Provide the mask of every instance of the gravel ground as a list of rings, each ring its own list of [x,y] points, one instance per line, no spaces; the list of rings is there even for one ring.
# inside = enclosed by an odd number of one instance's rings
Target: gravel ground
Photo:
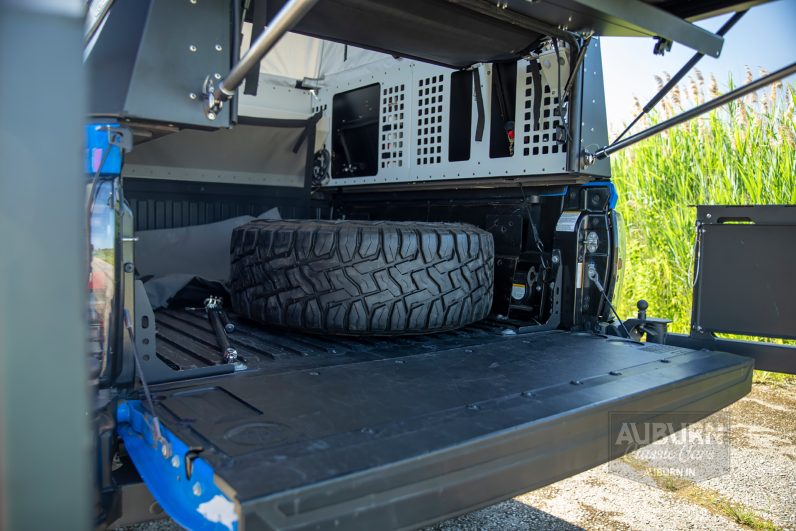
[[[697,483],[679,481],[672,484],[650,478],[641,460],[615,461],[513,499],[440,523],[426,531],[487,530],[665,529],[670,530],[705,529],[781,529],[796,530],[796,389],[796,382],[773,385],[754,384],[751,394],[722,412],[729,413],[731,452],[729,473]],[[128,528],[137,531],[170,531],[180,529],[168,519]]]

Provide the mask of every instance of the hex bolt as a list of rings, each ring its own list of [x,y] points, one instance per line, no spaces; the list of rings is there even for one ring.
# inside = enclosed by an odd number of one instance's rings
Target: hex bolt
[[[195,52],[197,51],[197,47],[195,45],[191,44],[189,47],[190,52]]]
[[[707,219],[711,219],[712,218],[712,214],[708,213],[707,212],[706,217]]]
[[[216,114],[213,112],[208,112],[207,114],[207,118],[210,120],[215,120],[216,118]]]
[[[192,491],[195,496],[201,496],[202,492],[202,487],[200,483],[196,481],[192,487]]]
[[[558,264],[560,259],[558,255],[553,255],[551,260],[553,264]]]

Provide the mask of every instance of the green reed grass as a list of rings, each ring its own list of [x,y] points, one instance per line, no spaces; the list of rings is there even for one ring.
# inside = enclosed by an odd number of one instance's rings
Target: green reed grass
[[[694,224],[697,204],[735,205],[740,204],[796,204],[796,91],[793,86],[779,83],[768,89],[752,94],[721,109],[644,141],[612,157],[612,171],[619,195],[618,209],[624,216],[627,227],[627,250],[625,279],[618,301],[618,311],[624,318],[634,314],[636,300],[643,298],[650,303],[650,314],[673,319],[672,331],[686,332],[690,323]],[[697,70],[689,81],[673,90],[641,127],[651,125],[719,94],[718,85],[714,77],[707,81]]]

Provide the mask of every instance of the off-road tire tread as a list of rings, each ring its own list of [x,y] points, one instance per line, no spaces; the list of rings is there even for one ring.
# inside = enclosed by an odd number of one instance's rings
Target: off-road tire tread
[[[467,224],[377,221],[254,220],[234,230],[231,243],[231,291],[233,309],[244,317],[267,324],[314,333],[375,336],[416,334],[451,330],[485,318],[490,311],[493,291],[494,243],[490,233]]]

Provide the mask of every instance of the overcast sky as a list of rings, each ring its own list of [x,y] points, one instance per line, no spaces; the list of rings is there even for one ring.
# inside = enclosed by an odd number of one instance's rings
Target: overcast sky
[[[744,83],[747,65],[752,68],[756,79],[759,67],[772,71],[796,61],[796,0],[778,0],[751,9],[733,28],[726,36],[721,58],[704,57],[697,66],[707,80],[710,73],[715,75],[722,90],[726,90],[728,75],[732,75],[736,85]],[[612,132],[618,130],[633,117],[633,96],[637,96],[643,105],[653,96],[657,88],[654,76],[667,72],[672,76],[695,52],[676,43],[664,57],[652,55],[654,41],[650,38],[628,38],[606,37],[601,39],[602,58],[604,67],[608,117]],[[698,24],[715,32],[730,16],[725,15],[703,21]],[[796,75],[788,80],[796,86]]]

